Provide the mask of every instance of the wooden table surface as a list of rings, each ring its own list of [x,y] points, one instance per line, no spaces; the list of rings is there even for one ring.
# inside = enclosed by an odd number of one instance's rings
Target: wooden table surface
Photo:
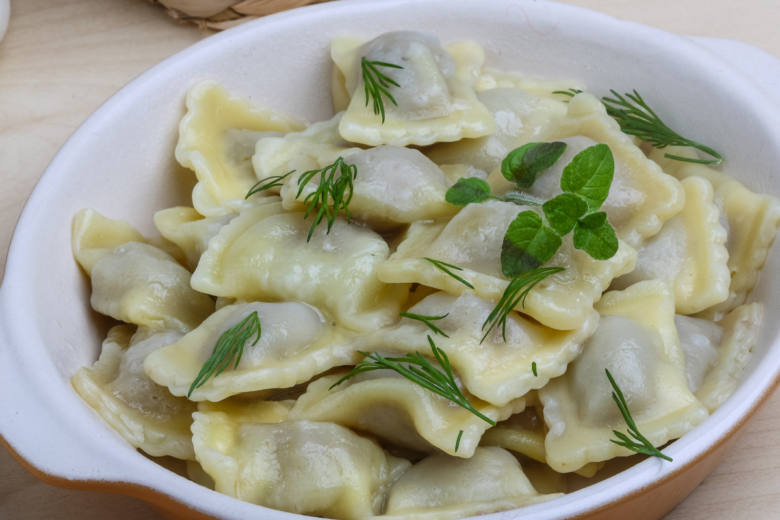
[[[51,158],[82,121],[115,92],[146,69],[211,34],[172,22],[159,8],[141,0],[12,0],[9,31],[0,45],[0,173],[3,188],[0,192],[0,278],[4,272],[6,251],[18,217],[25,202]],[[744,437],[713,473],[691,495],[668,515],[666,520],[728,520],[746,518],[754,520],[780,517],[780,406],[780,395],[776,395],[757,415]],[[569,3],[682,34],[728,38],[750,43],[780,57],[780,2],[772,0],[562,0]],[[127,497],[97,493],[62,490],[37,481],[0,448],[0,519],[37,520],[56,516],[61,520],[133,520],[162,518],[141,501]]]

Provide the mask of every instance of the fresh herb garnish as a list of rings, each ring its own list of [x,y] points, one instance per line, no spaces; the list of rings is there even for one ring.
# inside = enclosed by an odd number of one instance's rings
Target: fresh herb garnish
[[[454,452],[457,453],[461,439],[463,434],[463,430],[460,430],[457,438]]]
[[[508,278],[513,278],[527,271],[543,265],[551,259],[562,244],[562,237],[574,230],[574,247],[584,251],[594,258],[600,260],[611,258],[617,252],[619,245],[615,231],[606,219],[606,213],[597,211],[608,196],[614,173],[614,159],[608,145],[599,144],[587,148],[575,156],[563,170],[560,182],[563,193],[545,202],[541,207],[548,226],[539,214],[532,210],[522,211],[510,224],[503,240],[501,260],[503,274]]]
[[[328,222],[327,233],[329,233],[336,219],[339,209],[345,209],[348,224],[351,220],[348,205],[352,198],[354,190],[353,182],[357,174],[357,166],[345,164],[343,158],[339,157],[334,163],[319,170],[311,170],[304,173],[298,179],[299,188],[296,198],[301,195],[305,187],[316,175],[320,174],[319,184],[314,192],[309,193],[302,202],[309,205],[304,217],[305,221],[315,208],[319,207],[307,239],[307,243],[311,238],[317,226],[325,216]],[[332,199],[332,209],[327,205]]]
[[[376,68],[377,66],[404,69],[401,66],[384,62],[374,61],[369,61],[363,56],[361,60],[362,73],[365,87],[366,101],[366,106],[368,106],[369,98],[373,98],[373,107],[375,115],[381,114],[383,124],[385,121],[385,113],[384,104],[381,96],[383,94],[397,107],[397,103],[391,94],[386,90],[391,84],[397,87],[401,86],[390,78],[383,74]]]
[[[535,377],[538,377],[537,370],[537,365],[535,361],[533,362],[532,363],[532,372]]]
[[[278,186],[282,186],[284,179],[296,171],[294,170],[283,175],[267,177],[267,178],[262,180],[257,183],[250,189],[245,198],[246,199],[255,194],[265,190],[273,188]]]
[[[552,142],[550,143],[528,143],[510,152],[501,163],[501,172],[506,179],[516,184],[519,189],[526,189],[531,187],[539,175],[554,165],[566,150],[567,146],[564,142]]]
[[[445,195],[445,200],[449,203],[456,206],[462,207],[472,203],[479,203],[491,200],[495,200],[514,203],[519,205],[540,206],[544,204],[545,200],[528,194],[515,191],[511,191],[507,193],[502,197],[492,195],[490,185],[485,181],[477,177],[470,177],[468,178],[460,178],[453,186],[449,188]]]
[[[556,267],[548,267],[546,268],[540,268],[527,271],[511,280],[502,297],[481,328],[483,329],[490,323],[490,326],[481,340],[480,343],[484,342],[490,332],[496,324],[500,324],[502,328],[502,336],[505,342],[506,322],[511,311],[520,303],[524,306],[526,297],[536,285],[549,276],[564,271],[566,268]]]
[[[613,388],[612,398],[616,403],[628,426],[628,433],[640,443],[636,442],[624,434],[615,430],[612,431],[621,441],[610,439],[612,443],[619,445],[637,453],[658,457],[666,460],[672,462],[673,459],[665,455],[659,450],[651,444],[649,440],[640,433],[631,415],[626,401],[621,391],[609,371],[605,369],[606,374]]]
[[[368,358],[363,360],[351,371],[329,388],[331,389],[359,374],[376,370],[389,369],[394,371],[413,382],[451,401],[472,413],[494,427],[496,422],[485,416],[473,407],[459,389],[452,373],[449,361],[446,353],[437,347],[429,335],[428,340],[435,358],[445,372],[438,371],[430,362],[418,352],[406,354],[404,358],[387,358],[378,353],[369,354],[364,352],[358,352]]]
[[[657,148],[662,149],[668,146],[689,146],[697,149],[715,158],[711,160],[695,159],[666,154],[665,157],[674,160],[702,164],[723,164],[724,158],[713,149],[700,143],[684,138],[669,128],[647,104],[635,89],[632,94],[626,93],[624,97],[613,90],[609,90],[615,98],[602,97],[602,102],[607,110],[607,114],[615,119],[619,124],[623,133],[635,136]],[[554,94],[561,94],[572,97],[582,91],[575,89],[571,89],[567,91],[555,91]]]
[[[427,257],[422,258],[428,261],[441,271],[462,283],[471,289],[474,289],[473,285],[468,282],[462,278],[451,272],[449,269],[453,269],[459,271],[463,271],[463,269],[459,267],[437,260],[432,259]]]
[[[245,343],[255,335],[257,336],[252,346],[256,345],[261,335],[261,326],[257,311],[254,311],[238,324],[224,332],[217,341],[211,356],[205,363],[190,388],[186,397],[190,397],[193,391],[203,385],[213,374],[215,378],[222,373],[231,362],[234,357],[236,358],[234,368],[237,368],[241,359]]]
[[[435,333],[443,336],[449,338],[449,336],[431,322],[443,319],[447,317],[449,313],[442,316],[427,316],[421,315],[405,312],[399,312],[400,316],[419,321],[426,325]]]

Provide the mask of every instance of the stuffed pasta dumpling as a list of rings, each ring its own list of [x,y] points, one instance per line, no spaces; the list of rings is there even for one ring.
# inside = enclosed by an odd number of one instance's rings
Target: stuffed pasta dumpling
[[[331,57],[345,79],[345,89],[351,100],[339,126],[340,136],[349,141],[373,146],[382,145],[426,145],[488,135],[496,129],[492,114],[476,99],[476,82],[484,60],[484,52],[480,46],[470,42],[462,42],[442,48],[437,38],[420,32],[399,31],[386,33],[368,42],[352,38],[336,38],[332,44]],[[397,84],[388,86],[387,91],[395,100],[395,104],[382,93],[383,115],[375,112],[373,99],[367,100],[366,77],[376,77],[374,71],[363,73],[364,61],[372,63],[391,63],[399,68],[373,65],[381,73]]]

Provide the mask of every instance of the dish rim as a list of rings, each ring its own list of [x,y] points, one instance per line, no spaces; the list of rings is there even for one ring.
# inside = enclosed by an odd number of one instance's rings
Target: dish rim
[[[148,70],[129,83],[91,114],[64,144],[44,172],[28,200],[16,226],[9,249],[4,279],[0,292],[0,315],[7,316],[3,323],[19,323],[13,318],[17,310],[13,307],[15,285],[8,275],[24,262],[20,256],[28,237],[21,235],[26,223],[33,218],[34,211],[46,201],[46,184],[66,168],[59,167],[90,132],[100,127],[101,123],[129,93],[165,72],[172,65],[245,31],[261,31],[263,26],[292,18],[311,15],[320,11],[351,9],[354,5],[371,4],[380,5],[413,3],[409,0],[340,0],[342,1],[315,5],[266,17],[212,36],[172,56]],[[573,517],[564,512],[556,516],[549,516],[544,512],[553,502],[523,508],[523,513],[530,518],[570,518],[589,515],[604,506],[611,506],[614,502],[630,499],[632,495],[648,491],[689,469],[729,440],[739,429],[743,428],[756,411],[767,399],[780,381],[780,366],[773,373],[757,371],[743,380],[735,395],[742,390],[745,398],[737,409],[720,409],[703,423],[712,426],[706,431],[699,431],[696,439],[683,443],[680,439],[668,449],[681,462],[672,469],[661,470],[656,478],[648,480],[645,485],[621,492],[593,504],[586,510],[574,513]],[[197,511],[158,487],[143,487],[136,483],[122,481],[108,482],[104,480],[69,480],[63,476],[47,472],[24,458],[6,438],[0,436],[0,442],[26,467],[43,480],[74,489],[95,489],[101,487],[139,487],[136,491],[122,493],[159,503],[160,499],[150,499],[144,489]],[[671,37],[694,54],[701,53],[702,49],[693,49],[695,42],[680,36],[632,22],[619,20],[604,14],[578,7],[550,2],[547,6],[533,5],[534,9],[560,9],[577,13],[603,24],[630,27],[644,34]],[[764,92],[751,85],[739,71],[728,65],[738,75],[733,81],[740,83],[747,92],[753,93],[758,101],[774,107],[773,103],[766,103]],[[11,326],[2,330],[6,345],[13,345],[19,334]],[[264,512],[284,518],[296,518],[292,514],[264,508]],[[766,120],[780,121],[780,114],[773,108]],[[525,5],[532,7],[532,0],[521,0],[508,5]],[[647,468],[656,461],[648,460],[632,468]],[[758,380],[757,384],[748,392],[747,381]],[[498,519],[510,512],[492,514],[491,519]],[[245,512],[258,511],[255,505],[240,503],[251,508]],[[686,456],[677,452],[688,448],[693,452]],[[233,500],[228,497],[214,493],[206,493],[222,499]],[[219,501],[207,509],[214,511],[219,510]],[[693,449],[694,442],[699,446],[703,444],[708,447]],[[607,495],[602,490],[590,495]],[[779,339],[775,338],[771,343],[776,347]],[[5,425],[0,425],[3,434],[7,431]],[[581,491],[555,501],[565,500]],[[767,349],[767,356],[771,351],[771,344]],[[686,439],[700,428],[686,435]],[[716,416],[719,421],[711,421]],[[152,463],[152,467],[162,469]],[[123,460],[117,456],[116,461]]]

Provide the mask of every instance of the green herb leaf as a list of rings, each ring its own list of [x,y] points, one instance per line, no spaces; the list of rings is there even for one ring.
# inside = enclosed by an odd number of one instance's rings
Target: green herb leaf
[[[399,312],[400,316],[419,321],[423,323],[431,329],[435,333],[443,336],[449,338],[449,336],[431,322],[443,319],[447,317],[449,313],[442,316],[431,316],[419,315],[411,313],[405,312]]]
[[[604,369],[613,389],[612,398],[616,403],[628,427],[628,432],[638,443],[631,439],[623,433],[613,430],[613,433],[618,437],[619,441],[611,439],[611,442],[635,452],[658,457],[666,460],[672,462],[673,459],[665,455],[650,443],[639,431],[631,415],[626,401],[621,390],[608,370]]]
[[[436,260],[426,257],[422,258],[428,261],[441,271],[455,279],[465,285],[471,289],[474,289],[474,286],[462,278],[456,275],[448,269],[453,269],[458,271],[462,271],[463,269],[459,267],[440,261]]]
[[[491,324],[481,340],[480,344],[485,340],[490,332],[496,324],[502,325],[502,336],[505,342],[506,321],[509,315],[514,308],[522,302],[524,307],[526,297],[536,285],[549,276],[564,271],[566,268],[554,267],[548,267],[528,271],[510,281],[502,297],[483,325],[482,329]]]
[[[614,230],[607,220],[605,212],[597,212],[580,219],[574,229],[573,242],[575,248],[585,251],[593,258],[597,260],[605,260],[613,257],[617,251],[619,246],[618,239]]]
[[[564,236],[572,230],[580,218],[584,216],[588,210],[588,204],[579,196],[572,193],[563,193],[544,203],[543,210],[546,217],[551,228],[555,230],[560,236]]]
[[[496,198],[491,195],[491,187],[487,182],[477,177],[472,177],[458,179],[457,183],[446,191],[445,199],[447,202],[456,206],[465,206],[471,203],[479,203]]]
[[[305,221],[314,210],[318,208],[306,242],[309,242],[315,230],[324,217],[328,221],[327,234],[331,230],[340,209],[345,209],[347,221],[351,221],[348,205],[352,198],[354,190],[353,182],[357,174],[357,166],[344,163],[343,158],[339,157],[334,163],[319,170],[311,170],[303,173],[298,180],[299,188],[296,198],[301,195],[305,187],[317,174],[321,176],[316,190],[305,197],[304,204],[309,205],[304,217]],[[332,210],[327,204],[332,201]]]
[[[205,363],[190,388],[186,397],[190,397],[193,391],[203,385],[212,375],[216,377],[223,372],[235,357],[235,368],[237,368],[243,353],[245,343],[255,335],[257,336],[252,346],[256,345],[261,335],[261,324],[256,311],[247,316],[243,321],[223,333],[218,340],[210,357]]]
[[[455,453],[457,453],[461,439],[463,434],[463,430],[460,430],[456,441],[455,449]]]
[[[675,160],[703,164],[720,164],[725,161],[720,154],[711,148],[681,136],[669,128],[646,103],[635,89],[632,94],[625,94],[625,98],[613,90],[609,90],[616,99],[605,97],[601,99],[607,109],[607,113],[617,121],[625,134],[635,136],[657,148],[661,149],[670,146],[688,146],[696,148],[710,155],[716,159],[710,160],[693,159],[666,154],[665,157]]]
[[[273,188],[278,186],[282,186],[284,179],[296,171],[294,170],[280,176],[272,176],[262,180],[257,183],[250,189],[245,198],[245,200],[251,196],[262,191]]]
[[[520,189],[530,188],[534,183],[538,175],[550,168],[565,152],[567,145],[562,142],[553,142],[551,143],[529,143],[511,151],[501,163],[501,171],[506,179],[517,184]]]
[[[531,210],[520,213],[510,224],[503,241],[501,257],[502,271],[507,278],[513,278],[526,271],[537,268],[550,260],[562,243],[561,238],[549,227],[544,225],[541,216]]]
[[[614,159],[611,151],[606,144],[598,144],[587,148],[576,155],[573,159],[563,170],[560,184],[563,191],[581,196],[587,203],[590,211],[597,211],[607,198],[614,174]]]
[[[375,115],[381,114],[383,124],[385,121],[385,110],[382,95],[386,96],[393,104],[397,106],[395,99],[387,90],[391,84],[397,87],[401,86],[390,78],[380,72],[376,67],[387,67],[399,69],[404,69],[401,66],[384,62],[374,61],[369,61],[362,57],[361,62],[362,74],[365,86],[366,106],[368,106],[369,98],[373,98],[373,107]]]
[[[428,339],[434,357],[444,371],[444,373],[436,368],[424,357],[418,352],[407,354],[402,358],[387,358],[378,353],[369,354],[361,352],[367,359],[362,360],[355,368],[330,387],[330,390],[354,376],[365,372],[382,369],[389,369],[394,371],[413,382],[451,401],[469,411],[489,424],[495,426],[496,422],[487,417],[474,408],[458,388],[446,353],[435,345],[432,338],[428,335]]]
[[[532,371],[535,377],[538,377],[537,370],[537,365],[535,361],[533,362],[532,363]]]

